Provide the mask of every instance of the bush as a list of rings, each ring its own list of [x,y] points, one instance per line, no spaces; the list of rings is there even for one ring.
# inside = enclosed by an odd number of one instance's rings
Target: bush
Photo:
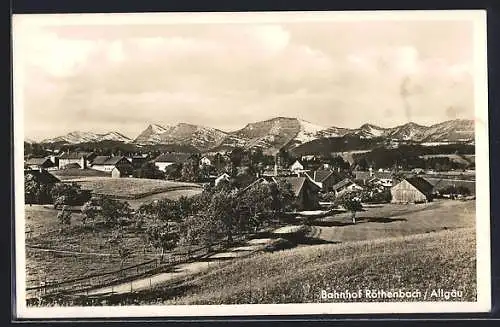
[[[271,252],[283,250],[291,248],[295,245],[294,244],[288,240],[282,238],[273,239],[270,243],[265,246],[264,251]]]

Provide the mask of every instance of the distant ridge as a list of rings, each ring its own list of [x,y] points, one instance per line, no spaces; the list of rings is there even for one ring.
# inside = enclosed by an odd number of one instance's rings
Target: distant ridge
[[[429,126],[424,126],[411,122],[390,128],[385,128],[367,123],[362,125],[358,128],[324,127],[307,121],[289,117],[277,117],[262,121],[249,123],[239,130],[227,132],[214,128],[184,123],[172,125],[151,124],[133,140],[117,132],[98,134],[87,132],[72,132],[65,135],[42,141],[42,143],[51,143],[74,144],[110,140],[139,145],[151,145],[174,144],[191,146],[203,152],[229,150],[236,147],[253,148],[261,148],[266,153],[274,153],[284,147],[291,149],[306,143],[325,138],[335,138],[349,136],[358,137],[362,139],[382,138],[390,140],[437,143],[469,142],[474,140],[474,120],[457,119],[447,121]]]

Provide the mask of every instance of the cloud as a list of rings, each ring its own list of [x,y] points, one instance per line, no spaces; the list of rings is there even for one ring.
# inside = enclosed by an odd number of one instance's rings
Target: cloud
[[[279,115],[294,116],[320,124],[356,127],[366,122],[390,125],[412,119],[421,123],[472,112],[472,97],[471,64],[466,57],[446,54],[440,47],[434,56],[432,50],[398,31],[399,42],[391,41],[392,30],[384,30],[384,37],[374,37],[373,33],[335,34],[335,23],[321,27],[304,24],[300,30],[294,25],[279,24],[257,25],[243,24],[223,25],[169,26],[113,29],[81,27],[71,29],[36,29],[20,33],[20,48],[24,54],[26,107],[26,124],[40,135],[40,125],[46,125],[45,137],[66,132],[77,127],[84,130],[102,128],[96,132],[105,132],[107,124],[130,136],[140,133],[139,126],[147,122],[168,123],[183,121],[226,129],[236,129],[248,122]],[[448,53],[458,53],[461,48],[450,43]],[[383,112],[392,114],[387,118]]]

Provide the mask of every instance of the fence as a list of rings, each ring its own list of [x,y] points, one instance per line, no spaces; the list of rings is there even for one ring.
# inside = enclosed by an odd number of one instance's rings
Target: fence
[[[68,294],[86,291],[97,288],[122,283],[167,269],[176,265],[197,260],[205,256],[211,254],[209,250],[216,251],[223,247],[223,242],[219,242],[210,247],[202,246],[187,251],[170,253],[162,262],[160,257],[136,265],[130,266],[114,271],[86,276],[61,282],[48,280],[39,281],[39,286],[26,287],[26,299],[42,298],[48,296],[63,294]],[[31,280],[32,283],[36,281]]]

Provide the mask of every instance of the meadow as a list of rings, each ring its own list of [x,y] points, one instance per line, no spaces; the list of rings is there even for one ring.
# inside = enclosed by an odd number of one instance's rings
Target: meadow
[[[225,265],[214,267],[174,285],[129,295],[129,303],[142,304],[211,304],[248,304],[373,301],[476,301],[476,291],[475,230],[471,227],[430,233],[371,240],[347,242],[340,244],[317,245],[298,248],[271,253],[263,253],[247,258],[239,259]],[[321,291],[354,291],[367,289],[395,291],[420,291],[422,296],[417,299],[372,299],[368,298],[354,299],[321,299]],[[423,298],[424,292],[436,288],[462,291],[462,297],[449,299]]]
[[[75,182],[81,186],[84,190],[91,190],[94,194],[107,195],[115,198],[130,199],[136,199],[141,198],[158,193],[182,189],[200,188],[199,184],[191,183],[177,182],[155,179],[131,178],[92,177],[81,177],[65,181],[70,181]]]

